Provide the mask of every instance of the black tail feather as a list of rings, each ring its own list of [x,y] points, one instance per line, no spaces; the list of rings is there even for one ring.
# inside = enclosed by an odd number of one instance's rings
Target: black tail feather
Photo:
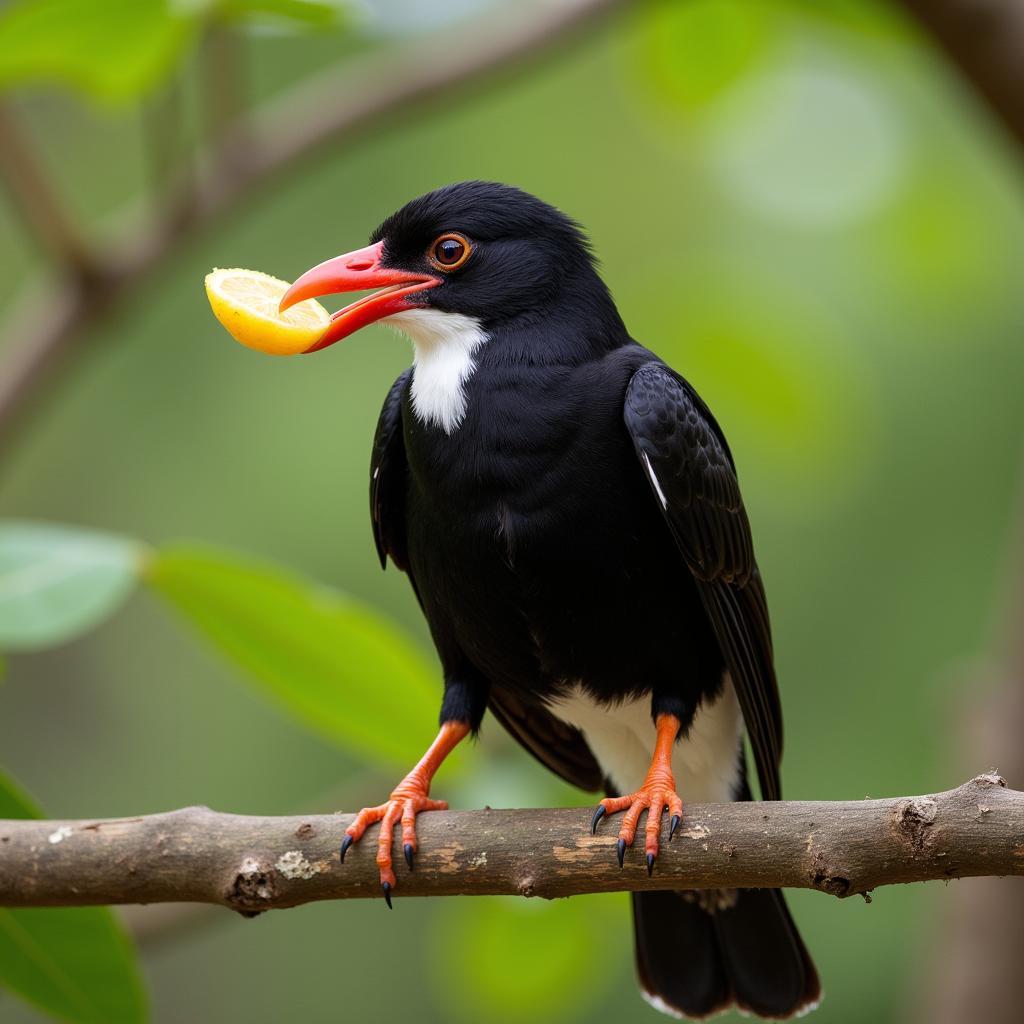
[[[668,892],[635,893],[633,899],[637,965],[641,986],[650,1003],[667,1012],[692,1018],[706,1017],[733,1004],[748,1012],[772,1019],[785,1019],[812,1008],[820,998],[820,982],[779,890],[738,890],[731,905],[706,910],[695,894]]]
[[[636,959],[641,988],[646,998],[660,1009],[697,1018],[704,1017],[728,1006],[732,1001],[727,975],[722,960],[712,918],[696,904],[687,902],[674,892],[633,893],[633,907]]]
[[[740,1008],[762,1017],[785,1018],[810,1008],[820,1000],[820,985],[816,971],[779,890],[740,890],[734,906],[714,912],[713,919],[726,969],[731,980],[735,1001]]]

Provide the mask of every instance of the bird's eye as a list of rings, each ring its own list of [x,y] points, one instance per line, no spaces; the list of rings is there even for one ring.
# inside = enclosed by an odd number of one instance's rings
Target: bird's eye
[[[437,238],[433,244],[428,255],[431,263],[438,269],[449,272],[463,265],[470,255],[472,250],[469,240],[460,234],[448,233]]]

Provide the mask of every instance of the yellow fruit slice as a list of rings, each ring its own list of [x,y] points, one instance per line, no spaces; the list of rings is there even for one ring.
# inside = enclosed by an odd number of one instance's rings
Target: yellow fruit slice
[[[206,292],[215,316],[234,338],[245,346],[274,355],[290,355],[306,351],[318,340],[330,323],[330,315],[314,298],[300,302],[283,313],[278,313],[278,303],[290,285],[286,282],[257,271],[241,269],[214,269],[205,279]]]

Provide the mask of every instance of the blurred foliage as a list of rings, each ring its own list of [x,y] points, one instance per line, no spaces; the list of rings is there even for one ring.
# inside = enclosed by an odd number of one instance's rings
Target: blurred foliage
[[[61,644],[98,625],[119,606],[139,578],[150,584],[253,679],[306,724],[366,759],[401,765],[429,732],[423,725],[436,714],[435,667],[401,631],[372,610],[335,591],[269,565],[244,560],[213,548],[172,546],[148,551],[132,540],[66,526],[0,520],[0,649],[11,651],[36,650]],[[387,690],[378,684],[380,678],[388,680]]]
[[[18,0],[0,11],[0,90],[30,83],[58,82],[98,101],[120,103],[140,97],[170,76],[211,21],[235,22],[256,16],[270,16],[281,22],[331,29],[340,22],[340,4],[303,0],[125,0]]]
[[[509,1022],[541,1019],[560,1020],[574,1017],[603,1000],[613,979],[618,946],[605,940],[608,932],[623,925],[628,897],[612,900],[587,897],[561,901],[523,900],[511,896],[484,900],[482,907],[469,900],[446,901],[440,910],[437,933],[431,952],[437,998],[444,1000],[452,962],[459,964],[462,981],[457,999],[449,1000],[451,1020],[475,1024],[480,1021]]]
[[[430,740],[430,722],[437,717],[436,668],[402,632],[365,607],[325,587],[315,587],[288,574],[207,549],[177,547],[159,551],[149,563],[145,578],[218,646],[308,726],[365,758],[402,766],[413,752]]]
[[[106,0],[102,5],[83,0],[22,0],[7,7],[0,15],[0,86],[7,88],[31,81],[58,81],[103,101],[124,100],[147,90],[171,71],[187,45],[195,40],[199,23],[188,7],[155,0]]]
[[[134,581],[142,549],[130,541],[100,533],[26,522],[0,522],[0,649],[10,651],[38,649],[62,643],[100,623],[126,597]]]
[[[147,1018],[146,1001],[132,943],[113,913],[106,908],[8,909],[0,907],[0,984],[57,1017],[83,1024],[133,1024]],[[13,782],[0,771],[0,819],[42,818],[42,813]]]
[[[3,515],[81,523],[157,541],[149,581],[229,657],[210,660],[143,597],[130,598],[115,620],[53,651],[13,656],[0,698],[0,748],[57,814],[113,815],[199,802],[264,813],[321,806],[325,781],[343,779],[329,807],[377,802],[394,778],[351,781],[360,765],[414,761],[432,731],[441,686],[427,694],[427,631],[405,580],[379,571],[365,512],[366,464],[380,400],[409,357],[391,335],[377,327],[313,360],[269,361],[225,343],[204,307],[199,282],[210,265],[253,265],[286,278],[361,241],[404,200],[444,182],[478,176],[511,181],[561,206],[587,226],[629,328],[686,374],[716,410],[736,453],[770,595],[787,720],[786,795],[826,799],[929,790],[963,780],[957,724],[966,695],[952,689],[953,670],[988,644],[1024,427],[1019,331],[1024,303],[1016,278],[1024,253],[1020,172],[890,6],[853,0],[693,0],[641,4],[578,47],[308,164],[163,268],[93,340],[103,340],[19,441],[0,484]],[[311,907],[246,923],[232,918],[145,951],[159,1018],[278,1021],[296,1014],[333,1020],[343,991],[346,1016],[377,1014],[400,966],[403,998],[421,1020],[660,1020],[635,995],[624,899],[592,898],[536,907],[508,901],[400,901],[401,930],[371,902]],[[0,80],[38,83],[17,101],[61,190],[96,231],[147,187],[134,112],[80,106],[45,83],[73,83],[90,97],[126,101],[182,64],[211,20],[234,19],[257,101],[379,39],[350,28],[269,36],[233,3],[150,7],[133,25],[111,25],[116,4],[90,9],[115,37],[99,48],[66,18],[32,37],[24,19],[62,9],[48,0],[0,10]],[[944,888],[883,890],[870,907],[797,892],[790,899],[824,978],[829,1024],[897,1021]],[[570,799],[489,722],[454,795],[465,806]],[[366,24],[411,34],[481,3],[434,5],[378,0]],[[1,302],[26,284],[39,258],[0,205]],[[352,629],[368,607],[380,607],[416,639],[416,648],[379,622],[345,665]],[[301,577],[209,549],[166,542],[181,537],[264,553]],[[186,81],[187,128],[195,131],[205,96]],[[274,985],[223,985],[273,962]],[[242,667],[277,704],[234,683],[233,667]],[[340,582],[351,599],[328,594],[302,577]],[[369,670],[375,646],[388,646],[388,671]],[[38,1019],[30,1011],[3,1005],[5,1023]],[[411,680],[406,706],[394,676]]]
[[[35,650],[61,644],[97,625],[117,608],[140,576],[166,598],[245,671],[307,725],[368,760],[401,765],[430,733],[424,726],[436,715],[432,665],[398,629],[357,602],[269,566],[245,561],[211,548],[169,547],[148,552],[131,540],[65,526],[0,521],[0,645],[7,651]],[[108,910],[0,910],[0,983],[56,1015],[84,1024],[129,1023],[144,1019],[144,1000],[127,938]],[[0,818],[42,817],[39,811],[0,773]]]
[[[837,31],[847,44],[861,32],[882,40],[905,35],[904,25],[889,5],[868,0],[758,0],[693,0],[684,4],[666,0],[650,0],[642,31],[636,35],[635,68],[638,79],[650,87],[650,101],[657,106],[674,108],[692,118],[707,110],[709,104],[762,65],[781,57],[812,29]]]
[[[753,67],[779,38],[781,31],[777,10],[755,0],[701,0],[695,3],[656,3],[646,19],[636,66],[643,77],[648,78],[658,101],[672,104],[689,111],[698,109],[738,80]]]

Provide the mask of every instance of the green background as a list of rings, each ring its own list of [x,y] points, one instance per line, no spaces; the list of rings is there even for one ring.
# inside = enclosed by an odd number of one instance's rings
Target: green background
[[[429,638],[405,579],[377,565],[366,512],[367,458],[378,411],[389,384],[411,359],[406,341],[375,326],[314,359],[273,360],[234,345],[210,317],[201,278],[213,266],[250,266],[289,279],[321,259],[362,245],[381,218],[409,198],[446,182],[476,177],[510,181],[562,207],[587,227],[626,324],[694,383],[717,413],[733,444],[771,602],[786,718],[785,794],[792,798],[842,799],[940,790],[989,765],[964,765],[961,720],[972,691],[968,664],[989,650],[1000,607],[1024,415],[1021,341],[1024,204],[1012,155],[937,57],[905,27],[852,3],[824,18],[800,4],[641,5],[556,55],[304,163],[185,247],[82,344],[89,349],[14,440],[0,469],[0,515],[78,523],[155,542],[198,540],[268,557],[335,585],[390,614],[429,651]],[[634,989],[626,896],[590,897],[549,904],[508,900],[401,900],[390,915],[379,901],[322,904],[245,920],[218,911],[148,927],[141,943],[155,1020],[418,1019],[424,1021],[658,1020]],[[380,800],[397,776],[321,738],[276,709],[144,592],[95,632],[49,653],[12,656],[0,693],[2,759],[53,817],[123,816],[197,803],[251,814],[353,808]],[[794,892],[793,909],[822,973],[829,1023],[903,1020],[947,889],[939,885],[882,889],[872,903]],[[101,235],[145,181],[136,109],[88,107],[57,90],[37,89],[16,101],[68,201]],[[434,792],[459,807],[589,802],[548,778],[489,722],[479,744],[439,777]],[[345,52],[349,35],[253,35],[248,41],[256,93],[270,94]],[[39,262],[11,208],[0,203],[0,301],[5,305],[32,281]],[[0,995],[0,1018],[13,1024],[36,1020],[34,1012]]]

